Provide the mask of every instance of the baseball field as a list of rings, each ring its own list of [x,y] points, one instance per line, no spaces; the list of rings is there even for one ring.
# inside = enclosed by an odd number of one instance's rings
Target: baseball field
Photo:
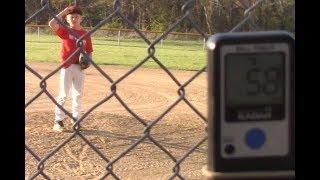
[[[114,37],[93,36],[92,39],[94,52],[93,55],[94,61],[99,64],[132,66],[137,64],[148,55],[148,44],[140,38],[122,38],[118,43],[118,39]],[[203,39],[185,41],[171,40],[168,39],[158,43],[155,46],[155,57],[161,61],[167,68],[185,70],[198,70],[204,67],[206,62],[206,52],[203,47]],[[57,62],[58,56],[59,54],[60,42],[59,38],[50,34],[43,34],[39,35],[32,33],[27,33],[25,39],[25,55],[27,60],[46,62]],[[157,68],[160,66],[151,59],[142,66],[152,68]]]
[[[206,122],[189,107],[185,102],[181,101],[166,114],[162,113],[179,99],[178,86],[164,70],[155,67],[159,66],[153,62],[150,62],[143,67],[139,68],[119,83],[116,90],[117,94],[131,110],[146,122],[150,123],[161,116],[163,118],[150,129],[150,136],[177,160],[183,157],[200,141],[206,136],[205,132]],[[145,126],[126,110],[124,106],[114,96],[95,109],[81,122],[82,134],[110,161],[117,159],[121,153],[125,151],[144,135]],[[99,179],[106,171],[105,167],[107,163],[83,140],[79,136],[75,136],[58,151],[46,160],[44,164],[44,173],[53,179]],[[41,158],[45,157],[56,147],[72,135],[72,127],[69,118],[64,121],[68,132],[56,133],[52,131],[55,104],[44,93],[25,108],[25,143]],[[147,138],[140,143],[113,164],[113,172],[121,179],[167,179],[174,174],[173,169],[176,164],[173,159],[153,142]],[[100,64],[99,67],[115,81],[120,78],[147,55],[147,47],[145,43],[131,41],[122,46],[103,44],[102,40],[94,40],[95,53],[93,57],[96,62]],[[205,66],[205,53],[200,42],[194,45],[191,43],[187,46],[173,44],[171,48],[169,42],[162,47],[156,48],[156,55],[163,64],[170,68],[170,71],[181,84],[185,83],[201,68]],[[59,44],[50,42],[50,46],[44,41],[51,41],[51,39],[42,38],[40,43],[31,42],[35,37],[26,36],[26,63],[44,78],[58,67],[57,56]],[[92,65],[86,72],[82,111],[84,113],[103,99],[111,94],[111,83],[95,69]],[[185,87],[186,98],[203,116],[207,118],[207,84],[206,73],[204,72]],[[195,149],[180,165],[179,175],[187,179],[201,179],[201,169],[206,165],[207,141]],[[26,69],[25,74],[25,103],[41,91],[39,78]],[[31,154],[26,151],[25,162],[25,176],[29,179],[37,170],[37,161]],[[59,71],[46,81],[46,90],[54,97],[58,95]],[[71,102],[69,98],[65,105],[66,110],[71,110]],[[36,179],[44,179],[40,174]],[[111,175],[105,179],[115,179]],[[108,41],[104,43],[112,43]]]

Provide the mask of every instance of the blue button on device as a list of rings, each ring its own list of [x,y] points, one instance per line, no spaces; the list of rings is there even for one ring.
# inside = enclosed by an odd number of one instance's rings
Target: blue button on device
[[[265,134],[262,130],[258,128],[253,128],[255,129],[250,129],[246,134],[245,139],[247,146],[248,146],[252,149],[259,149],[264,144],[266,139]]]

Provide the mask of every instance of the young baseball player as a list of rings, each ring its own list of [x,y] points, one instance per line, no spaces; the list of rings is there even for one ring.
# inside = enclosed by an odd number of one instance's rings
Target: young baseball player
[[[62,106],[63,106],[69,93],[70,89],[72,94],[72,116],[76,119],[80,117],[81,99],[83,89],[84,77],[85,75],[79,64],[79,54],[72,57],[73,58],[64,65],[60,72],[60,87],[59,94],[56,100]],[[72,34],[68,32],[66,28],[61,25],[58,21],[53,18],[49,23],[49,25],[57,36],[61,39],[60,62],[63,63],[67,60],[72,53],[77,50],[76,39]],[[56,16],[61,19],[65,18],[71,30],[76,33],[79,37],[87,32],[81,25],[83,12],[78,5],[71,4]],[[57,106],[55,108],[55,118],[53,130],[61,133],[64,129],[63,121],[66,117],[64,112]],[[89,36],[83,40],[83,45],[82,47],[87,54],[92,58],[91,54],[93,51],[91,37]]]

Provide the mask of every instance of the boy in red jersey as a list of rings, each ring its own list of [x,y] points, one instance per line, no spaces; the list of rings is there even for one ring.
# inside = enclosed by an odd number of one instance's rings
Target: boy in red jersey
[[[79,53],[75,54],[68,62],[65,62],[73,52],[74,53],[78,48],[76,42],[78,38],[88,32],[81,27],[82,17],[82,11],[78,5],[71,4],[56,16],[61,19],[65,18],[68,24],[71,32],[72,31],[79,36],[75,37],[63,26],[55,19],[50,20],[49,25],[52,29],[56,35],[60,37],[61,41],[60,60],[61,64],[65,63],[62,68],[60,74],[60,87],[59,94],[57,98],[57,102],[63,107],[70,90],[72,85],[72,116],[77,119],[79,118],[80,114],[81,102],[81,98],[83,89],[84,77],[85,75],[81,68],[79,64]],[[62,132],[64,130],[64,126],[63,121],[66,117],[64,112],[57,106],[55,108],[55,121],[53,129],[58,132]],[[91,57],[92,57],[93,48],[92,47],[91,37],[89,36],[82,41],[83,45],[82,47],[85,52]]]

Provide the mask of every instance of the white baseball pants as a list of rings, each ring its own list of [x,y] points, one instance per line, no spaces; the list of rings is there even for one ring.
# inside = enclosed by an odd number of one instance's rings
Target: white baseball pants
[[[56,99],[59,105],[64,106],[64,104],[69,94],[72,86],[71,96],[72,94],[72,116],[75,118],[79,118],[81,105],[81,101],[83,89],[84,79],[85,74],[84,73],[81,69],[79,64],[73,64],[66,68],[62,68],[60,72],[60,88],[58,97]],[[66,118],[65,117],[65,113],[57,106],[55,108],[55,121],[61,121]]]

